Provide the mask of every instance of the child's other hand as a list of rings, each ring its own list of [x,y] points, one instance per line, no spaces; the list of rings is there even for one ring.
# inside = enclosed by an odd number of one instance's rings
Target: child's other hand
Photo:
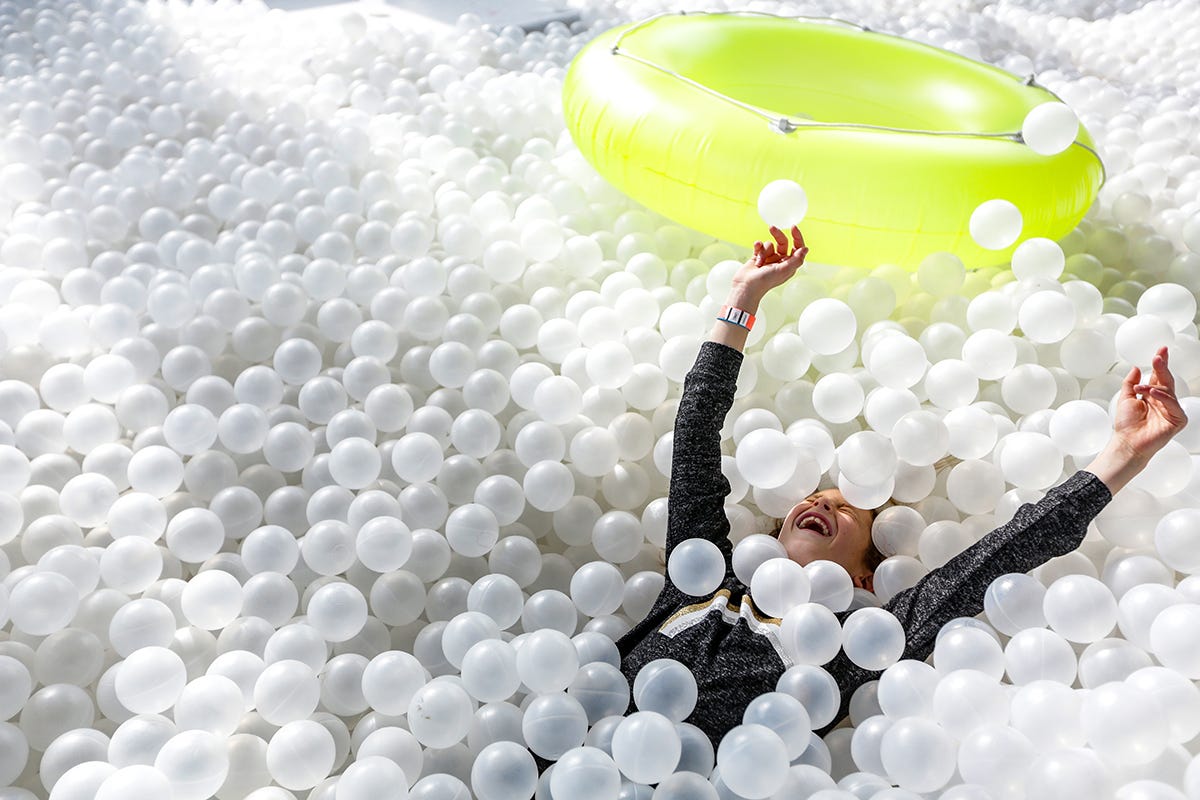
[[[1152,360],[1152,374],[1148,381],[1142,382],[1139,367],[1132,367],[1123,384],[1115,415],[1114,434],[1128,450],[1136,456],[1147,460],[1187,425],[1188,419],[1175,395],[1175,380],[1168,367],[1168,347],[1160,347]]]
[[[786,235],[778,228],[773,226],[769,229],[775,241],[765,245],[760,241],[755,243],[753,255],[734,275],[732,280],[734,287],[761,298],[771,289],[784,283],[793,276],[803,263],[808,251],[799,228],[794,225],[791,230],[794,245],[789,254],[789,243]]]

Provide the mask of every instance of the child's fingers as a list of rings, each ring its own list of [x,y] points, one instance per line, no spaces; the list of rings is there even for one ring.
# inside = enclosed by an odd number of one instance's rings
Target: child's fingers
[[[1173,393],[1175,389],[1175,383],[1174,378],[1167,365],[1167,356],[1166,347],[1160,349],[1152,360],[1152,366],[1153,378],[1161,385]]]
[[[1121,395],[1125,397],[1134,397],[1136,393],[1145,391],[1140,389],[1139,390],[1141,373],[1139,367],[1133,366],[1122,383]]]
[[[786,235],[780,230],[778,228],[772,227],[771,231],[773,236],[778,244],[778,251],[782,254],[787,254],[788,242]]]
[[[797,249],[805,248],[804,240],[801,232],[798,226],[793,226],[792,230],[793,240]]]

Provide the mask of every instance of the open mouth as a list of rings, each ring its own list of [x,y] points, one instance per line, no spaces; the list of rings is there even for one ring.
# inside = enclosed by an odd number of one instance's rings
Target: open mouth
[[[826,538],[832,538],[833,534],[832,530],[832,526],[829,520],[818,512],[806,512],[796,519],[795,524],[796,527],[804,530],[810,530]]]

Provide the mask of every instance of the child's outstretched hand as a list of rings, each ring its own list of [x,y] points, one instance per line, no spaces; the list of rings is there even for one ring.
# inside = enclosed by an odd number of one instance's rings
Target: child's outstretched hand
[[[753,256],[733,275],[733,285],[761,298],[771,289],[784,283],[791,278],[803,263],[808,250],[798,227],[794,225],[791,230],[794,246],[789,254],[789,243],[786,236],[779,228],[771,226],[769,230],[775,240],[765,246],[761,240],[755,243]]]
[[[1147,459],[1153,455],[1186,426],[1188,419],[1175,395],[1175,381],[1168,367],[1168,349],[1162,346],[1153,358],[1151,378],[1143,384],[1139,368],[1133,366],[1124,381],[1115,414],[1114,433],[1135,456]]]

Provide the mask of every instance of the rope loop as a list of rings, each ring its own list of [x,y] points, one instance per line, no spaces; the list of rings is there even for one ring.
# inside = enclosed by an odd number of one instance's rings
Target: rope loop
[[[761,109],[726,95],[650,60],[621,50],[621,42],[628,35],[666,16],[715,15],[763,16],[779,19],[804,20],[836,23],[852,27],[864,33],[889,34],[877,32],[864,25],[841,18],[803,15],[785,16],[762,11],[698,12],[685,10],[676,12],[662,12],[647,18],[623,31],[611,48],[611,54],[624,57],[656,70],[726,103],[763,118],[774,131],[786,135],[802,129],[833,128],[880,131],[921,135],[987,138],[1012,141],[1024,145],[1024,139],[1020,131],[994,132],[942,131],[845,122],[817,122],[806,114],[795,114],[806,119],[796,122],[786,117],[776,117]],[[1025,77],[1012,76],[1027,86],[1041,89],[1058,101],[1063,102],[1054,92],[1036,83],[1034,72]],[[1090,152],[1100,164],[1102,172],[1101,187],[1107,182],[1107,171],[1097,151],[1081,142],[1076,141],[1071,144]]]

